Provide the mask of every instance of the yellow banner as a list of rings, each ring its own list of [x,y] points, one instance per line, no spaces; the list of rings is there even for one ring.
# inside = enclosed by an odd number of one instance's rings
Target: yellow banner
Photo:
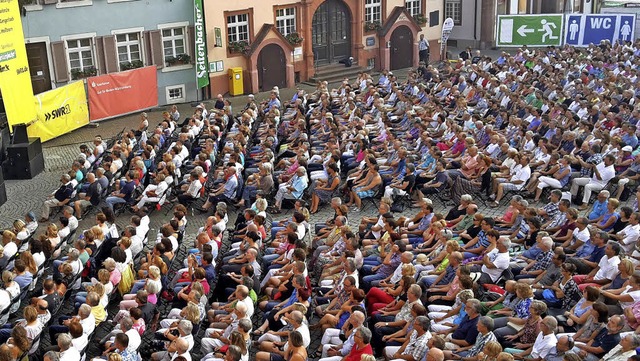
[[[49,91],[39,94],[35,98],[35,107],[37,114],[37,120],[28,127],[28,133],[29,137],[40,137],[42,142],[44,142],[77,129],[89,123],[89,117],[86,93],[83,81],[78,81],[68,85]]]
[[[9,125],[32,122],[35,118],[35,108],[33,104],[33,92],[26,50],[18,0],[0,0],[0,87]]]

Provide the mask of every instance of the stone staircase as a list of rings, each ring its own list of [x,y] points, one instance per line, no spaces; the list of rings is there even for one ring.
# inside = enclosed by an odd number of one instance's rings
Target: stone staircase
[[[351,82],[357,78],[358,73],[365,72],[373,74],[374,70],[359,66],[345,67],[344,64],[332,64],[318,67],[314,76],[304,83],[314,86],[316,85],[318,81],[326,81],[330,84],[332,83],[341,82],[344,78],[348,78]]]

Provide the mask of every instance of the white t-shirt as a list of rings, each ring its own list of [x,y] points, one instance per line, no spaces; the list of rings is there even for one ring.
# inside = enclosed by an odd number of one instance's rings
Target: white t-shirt
[[[517,170],[517,172],[512,176],[510,181],[512,182],[512,183],[519,180],[523,182],[515,185],[517,189],[522,189],[531,176],[531,170],[529,166],[528,165],[526,166],[521,168]]]
[[[620,242],[623,249],[625,250],[626,254],[630,255],[633,251],[640,235],[640,225],[633,225],[629,224],[620,232],[624,234],[624,238]]]
[[[608,181],[615,177],[615,170],[613,165],[607,166],[602,162],[595,167],[601,175],[601,180],[596,179],[595,171],[590,182],[599,185],[603,187],[608,183]]]
[[[531,356],[533,358],[546,358],[552,348],[556,346],[557,342],[557,338],[556,338],[555,334],[551,334],[544,336],[541,330],[538,335],[532,347]]]
[[[495,248],[487,254],[487,255],[495,267],[491,269],[484,265],[482,266],[481,271],[489,275],[494,282],[498,280],[504,270],[506,270],[509,266],[510,259],[509,252],[499,253],[499,249]]]
[[[8,244],[4,246],[3,257],[7,259],[8,259],[16,254],[18,250],[17,244],[14,242],[9,242]]]
[[[612,257],[611,259],[605,254],[601,259],[598,264],[599,268],[598,272],[594,276],[594,280],[602,280],[604,279],[613,280],[618,273],[618,265],[620,262],[620,258],[617,256]]]

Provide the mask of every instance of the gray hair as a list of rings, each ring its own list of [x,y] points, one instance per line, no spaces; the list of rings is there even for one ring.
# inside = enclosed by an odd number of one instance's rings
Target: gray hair
[[[238,361],[241,359],[242,355],[241,350],[238,346],[234,345],[230,345],[227,351],[230,356],[232,361]]]
[[[241,329],[246,332],[250,331],[252,328],[252,324],[250,319],[243,318],[245,319],[241,319],[238,323],[238,328]]]
[[[598,193],[601,194],[605,196],[607,197],[605,198],[609,198],[610,196],[610,192],[607,190],[603,190]]]
[[[541,239],[541,243],[545,246],[549,248],[551,248],[552,247],[554,242],[553,242],[552,238],[548,237],[544,237]]]
[[[294,320],[296,323],[301,324],[302,324],[304,320],[304,316],[301,311],[293,310],[290,315],[293,321]]]
[[[478,321],[478,323],[482,324],[488,331],[493,331],[494,327],[494,321],[491,317],[485,316],[481,316]]]
[[[542,321],[552,332],[555,331],[558,325],[558,323],[555,317],[551,316],[546,316]]]
[[[123,330],[128,330],[132,328],[133,326],[133,320],[129,317],[125,317],[120,321],[120,325]]]
[[[423,330],[428,331],[430,327],[430,321],[428,317],[424,316],[419,316],[415,319],[415,323],[419,324]]]
[[[471,195],[467,194],[463,194],[460,198],[461,202],[464,201],[468,202],[472,202],[473,199]]]
[[[192,334],[193,326],[191,322],[192,321],[187,320],[180,320],[178,324],[178,328],[186,335]]]
[[[451,230],[447,229],[443,229],[441,232],[441,236],[447,240],[449,240],[453,238],[453,234]]]
[[[529,202],[527,200],[523,199],[518,203],[521,205],[526,208],[527,207],[529,206]]]
[[[371,331],[366,327],[362,326],[357,329],[362,339],[364,344],[369,344],[371,340],[372,336],[372,335]]]
[[[467,302],[470,306],[470,308],[475,309],[473,310],[477,313],[481,313],[483,307],[481,303],[478,299],[472,298],[467,301]]]
[[[351,316],[361,325],[363,324],[366,318],[366,317],[363,312],[359,311],[354,311]]]
[[[87,303],[81,305],[78,311],[78,315],[83,319],[87,317],[91,314],[91,305],[90,307]]]
[[[355,259],[356,258],[350,257],[347,260],[347,265],[350,270],[355,271],[357,267]]]
[[[511,245],[511,242],[509,238],[501,236],[501,237],[498,238],[498,242],[506,248],[509,249]]]
[[[634,349],[640,347],[640,335],[634,334],[636,333],[632,333],[626,336],[627,337],[631,337],[631,344]]]
[[[342,216],[338,216],[337,218],[336,216],[336,220],[340,220],[340,223],[344,224],[342,225],[347,225],[347,221],[346,217]]]
[[[48,351],[43,355],[43,359],[44,359],[48,358],[50,361],[59,361],[59,355],[57,352],[53,351]]]
[[[68,333],[63,333],[58,335],[57,341],[59,348],[60,346],[61,351],[65,351],[67,350],[71,347],[72,343],[72,338],[70,334]]]
[[[76,260],[79,258],[79,251],[76,249],[74,248],[70,250],[67,255],[69,260],[75,261]]]
[[[334,197],[331,199],[331,203],[337,204],[338,206],[342,205],[342,199],[339,197]]]
[[[154,282],[148,282],[145,287],[145,288],[149,294],[157,294],[160,290],[160,288],[158,284]]]

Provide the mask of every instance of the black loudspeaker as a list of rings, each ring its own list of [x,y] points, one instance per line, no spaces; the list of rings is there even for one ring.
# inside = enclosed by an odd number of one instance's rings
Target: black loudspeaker
[[[12,144],[29,143],[29,140],[27,132],[27,125],[25,124],[15,124],[17,125],[13,125],[13,132],[14,132]]]
[[[1,184],[0,182],[0,206],[2,206],[7,201],[7,197],[5,185],[4,180]]]
[[[29,143],[15,144],[7,146],[8,160],[5,164],[5,179],[30,179],[41,173],[44,169],[44,160],[41,143],[39,138],[30,138]]]

